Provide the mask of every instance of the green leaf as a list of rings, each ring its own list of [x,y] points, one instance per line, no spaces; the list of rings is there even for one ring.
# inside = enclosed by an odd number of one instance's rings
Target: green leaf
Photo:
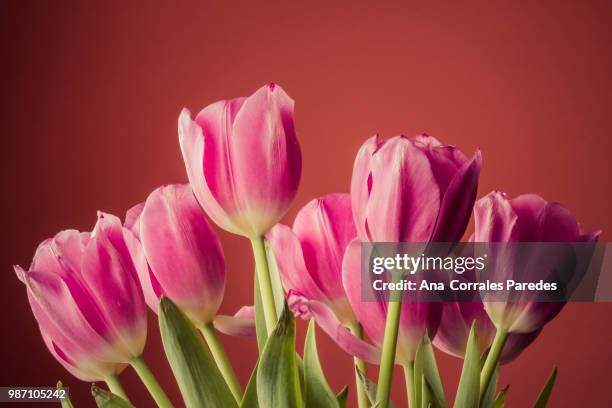
[[[159,304],[159,321],[162,340],[166,355],[178,384],[185,403],[188,408],[213,407],[236,407],[237,405],[214,360],[209,350],[205,345],[195,327],[183,312],[168,298],[162,297]]]
[[[363,372],[356,367],[356,371],[359,377],[361,384],[363,385],[369,400],[372,405],[372,408],[374,408],[380,405],[380,402],[375,402],[376,396],[377,384],[369,379]],[[389,400],[388,408],[394,408],[394,404]]]
[[[266,407],[301,408],[303,404],[299,378],[298,365],[296,357],[295,340],[295,321],[286,304],[285,305],[276,327],[269,337],[260,358],[259,366],[257,372],[257,390],[259,405]]]
[[[480,367],[479,348],[475,324],[472,324],[468,339],[465,357],[454,406],[460,408],[478,408],[479,404],[480,372]]]
[[[255,315],[256,335],[258,347],[260,354],[262,352],[267,340],[267,331],[264,312],[263,307],[263,302],[259,284],[259,281],[257,277],[257,271],[255,271],[254,276],[254,305]]]
[[[432,397],[432,392],[431,388],[428,383],[426,376],[422,373],[421,380],[421,386],[422,384],[421,393],[421,407],[423,408],[427,408],[434,405],[431,401]]]
[[[534,403],[534,408],[546,408],[548,401],[556,380],[557,374],[557,369],[558,368],[554,367],[545,385],[541,391],[535,404]]]
[[[347,398],[348,398],[349,386],[347,385],[346,384],[343,388],[336,396],[337,401],[340,408],[346,408]]]
[[[315,321],[311,318],[309,324],[304,346],[304,354],[305,404],[308,407],[326,408],[327,407],[337,408],[338,404],[336,397],[328,383],[323,372],[318,355],[315,331]]]
[[[415,390],[418,390],[417,394],[420,398],[420,390],[422,390],[422,377],[423,375],[426,379],[431,391],[431,403],[433,407],[440,408],[446,408],[448,405],[445,396],[444,390],[438,369],[435,356],[432,345],[426,332],[422,338],[416,351],[414,365]],[[420,403],[420,399],[417,398],[417,407]]]
[[[65,398],[61,399],[60,403],[62,408],[74,408],[74,406],[71,401],[69,397],[68,391],[66,389],[66,394]],[[56,388],[59,390],[65,390],[61,381],[57,381]]]
[[[91,392],[96,402],[98,408],[134,408],[132,404],[120,397],[110,392],[99,387],[92,383]]]
[[[510,385],[506,385],[498,394],[496,398],[491,407],[492,408],[504,408],[505,404],[505,399]]]
[[[240,408],[258,408],[259,406],[257,398],[257,381],[256,381],[259,362],[258,362],[252,372],[243,396],[243,398],[240,404]]]

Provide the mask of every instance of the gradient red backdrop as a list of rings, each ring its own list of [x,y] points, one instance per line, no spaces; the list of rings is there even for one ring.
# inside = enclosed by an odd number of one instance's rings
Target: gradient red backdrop
[[[28,266],[37,243],[65,228],[91,229],[98,209],[121,215],[160,184],[187,181],[177,141],[177,115],[185,105],[195,112],[215,100],[249,94],[267,81],[279,82],[296,101],[295,117],[304,162],[301,187],[286,222],[291,222],[297,210],[315,196],[348,189],[353,160],[360,143],[377,131],[384,136],[427,132],[470,153],[482,148],[484,163],[478,195],[500,188],[512,195],[535,191],[570,208],[587,228],[603,228],[603,241],[612,238],[610,160],[612,125],[612,4],[608,2],[484,2],[467,6],[461,2],[434,3],[314,2],[194,2],[9,2],[0,2],[3,172],[1,282],[2,323],[0,385],[53,385],[59,378],[69,385],[77,407],[93,406],[88,385],[71,377],[46,351],[30,311],[24,289],[11,270],[13,262]],[[609,366],[612,361],[612,304],[576,304],[567,306],[520,359],[503,368],[502,384],[511,383],[508,407],[528,407],[554,364],[560,371],[551,407],[611,407]],[[220,231],[227,258],[228,285],[222,311],[229,314],[252,300],[253,265],[248,241]],[[320,331],[321,360],[335,389],[353,381],[351,361]],[[181,399],[163,354],[153,316],[145,356],[177,405]],[[257,357],[253,339],[223,338],[243,384]],[[439,354],[441,371],[451,397],[459,376],[459,360]],[[143,408],[154,405],[129,369],[122,377],[134,402]],[[392,397],[400,406],[405,405],[403,381],[398,371]]]

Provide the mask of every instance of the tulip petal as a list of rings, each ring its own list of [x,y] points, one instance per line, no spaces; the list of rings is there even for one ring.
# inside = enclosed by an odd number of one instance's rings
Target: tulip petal
[[[288,292],[294,290],[299,292],[308,299],[315,299],[330,302],[325,293],[318,284],[312,277],[306,267],[301,245],[296,235],[288,226],[281,224],[277,224],[266,234],[266,238],[269,242],[271,246],[275,256],[284,289]]]
[[[241,230],[230,217],[226,210],[232,210],[233,206],[230,201],[219,203],[211,191],[204,176],[204,148],[205,144],[203,130],[196,122],[192,120],[189,110],[183,108],[178,121],[179,141],[186,168],[187,174],[191,185],[199,203],[213,221],[222,228],[236,234],[240,234]],[[220,175],[223,169],[219,169]]]
[[[380,364],[380,350],[364,341],[356,337],[345,327],[341,323],[330,308],[322,302],[304,299],[292,302],[292,308],[299,310],[299,314],[301,314],[305,317],[313,317],[318,325],[331,337],[338,346],[351,355],[373,364]],[[304,313],[306,309],[308,313]]]
[[[472,160],[466,163],[457,171],[445,190],[438,215],[436,221],[436,225],[430,241],[434,242],[455,242],[460,240],[466,228],[470,218],[477,191],[479,175],[482,161],[480,151],[477,151]]]
[[[367,204],[370,193],[372,180],[371,177],[371,163],[373,154],[380,148],[384,142],[380,140],[378,134],[367,140],[358,151],[354,164],[353,173],[351,181],[351,197],[354,220],[358,234],[362,240],[371,240],[367,227]]]
[[[494,191],[477,201],[474,206],[475,225],[474,242],[505,242],[514,241],[519,233],[516,227],[517,221],[517,215],[507,199],[504,193]]]
[[[146,310],[141,289],[136,280],[137,275],[123,237],[123,231],[120,220],[116,217],[101,213],[92,235],[96,239],[91,239],[84,251],[81,268],[84,280],[89,288],[91,296],[95,299],[105,320],[112,342],[119,348],[123,347],[122,352],[131,357],[139,356],[142,352],[146,337]]]
[[[251,219],[253,233],[260,234],[270,229],[285,213],[294,197],[298,187],[301,173],[301,154],[293,122],[294,102],[279,85],[268,84],[246,99],[235,119],[232,130],[231,146],[233,173],[239,199],[246,213],[254,215],[261,214],[258,218]]]
[[[31,271],[26,274],[26,283],[33,307],[33,311],[41,327],[45,327],[45,331],[50,330],[61,333],[73,334],[78,336],[78,342],[71,339],[72,345],[83,349],[88,349],[102,360],[117,362],[122,362],[126,361],[125,357],[110,347],[104,336],[108,335],[105,325],[92,326],[89,321],[96,320],[103,322],[102,314],[96,305],[92,303],[89,297],[82,289],[77,287],[75,282],[66,282],[57,274],[43,272]],[[97,319],[93,319],[93,315],[97,315]]]
[[[372,185],[370,197],[367,204],[367,214],[369,234],[371,239],[378,242],[427,242],[432,233],[440,205],[441,196],[427,156],[405,137],[399,136],[387,141],[376,153],[372,158],[371,169]]]
[[[145,203],[143,202],[134,206],[127,211],[125,216],[124,227],[131,231],[138,240],[140,237],[140,216],[144,208]]]
[[[225,283],[223,252],[218,239],[206,220],[188,185],[168,185],[155,190],[147,199],[140,221],[141,240],[147,261],[163,292],[177,303],[197,324],[204,324],[212,321],[219,307],[223,294]]]
[[[244,306],[233,316],[220,315],[216,316],[213,323],[215,328],[226,335],[235,336],[256,336],[255,317],[254,306]]]
[[[356,237],[356,233],[351,208],[351,200],[349,194],[331,194],[324,197],[313,200],[300,210],[295,219],[293,230],[300,243],[308,273],[327,298],[337,304],[346,304],[342,313],[347,315],[345,319],[354,320],[348,304],[342,283],[342,259],[347,245]]]
[[[343,284],[347,297],[356,316],[369,338],[378,346],[382,346],[386,315],[386,304],[382,301],[378,302],[370,301],[362,301],[362,287],[361,256],[361,242],[355,238],[348,246],[343,259]],[[379,294],[374,292],[370,285],[364,285],[363,290],[370,290],[371,299],[376,299]]]

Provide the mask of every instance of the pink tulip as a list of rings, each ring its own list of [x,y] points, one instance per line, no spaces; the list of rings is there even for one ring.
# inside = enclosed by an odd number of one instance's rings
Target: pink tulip
[[[183,109],[178,120],[179,140],[190,183],[201,206],[215,223],[227,231],[249,237],[258,236],[268,231],[286,212],[295,195],[299,182],[301,170],[301,155],[293,123],[293,100],[276,84],[267,84],[249,97],[215,102],[204,109],[192,120],[189,110]]]
[[[146,310],[143,295],[137,281],[136,274],[123,237],[121,224],[118,218],[108,214],[99,213],[97,223],[92,233],[66,230],[40,244],[28,272],[15,265],[17,275],[27,288],[28,299],[46,345],[57,360],[75,376],[86,381],[101,380],[122,370],[130,360],[141,355],[146,339]]]
[[[478,150],[470,160],[456,147],[443,145],[433,137],[424,134],[410,138],[399,136],[383,141],[377,136],[370,138],[361,148],[356,157],[351,184],[351,197],[358,237],[363,241],[382,242],[454,242],[460,240],[467,225],[475,198],[481,164],[481,156]]]
[[[212,322],[216,315],[223,297],[225,282],[224,257],[219,240],[207,222],[188,184],[163,186],[152,192],[144,204],[137,205],[127,212],[124,231],[144,293],[146,302],[153,311],[157,312],[159,299],[163,295],[171,298],[198,326]]]
[[[352,217],[350,197],[348,194],[331,194],[311,201],[299,211],[292,228],[279,224],[272,228],[266,236],[270,243],[276,258],[283,286],[288,293],[288,303],[296,315],[306,319],[314,317],[319,326],[343,348],[348,352],[370,362],[378,362],[379,352],[373,347],[351,335],[347,328],[355,327],[358,323],[347,298],[342,282],[342,259],[348,243],[355,238],[356,233]]]
[[[595,242],[601,231],[585,233],[570,212],[559,204],[547,202],[536,194],[527,194],[510,199],[502,192],[492,192],[476,202],[474,207],[475,217],[474,242]],[[519,302],[503,302],[499,301],[485,302],[485,310],[497,328],[502,328],[510,333],[529,333],[540,329],[557,315],[564,306],[564,302],[539,302],[526,299]],[[493,270],[512,271],[516,269],[511,264],[492,268]],[[564,270],[565,273],[574,274],[578,272],[575,270]],[[568,265],[562,267],[567,269]]]
[[[476,322],[480,351],[482,355],[491,345],[495,335],[496,329],[484,309],[483,302],[445,302],[443,309],[442,318],[434,339],[433,343],[437,348],[446,353],[460,358],[464,357],[472,322]],[[506,340],[500,362],[507,363],[516,358],[536,339],[540,332],[539,330],[531,333],[510,334]]]
[[[476,193],[481,163],[480,151],[470,160],[457,148],[443,145],[435,138],[423,134],[412,138],[398,136],[382,142],[377,135],[365,142],[356,156],[351,185],[352,208],[358,236],[361,241],[382,242],[451,242],[459,240],[463,234],[470,216]],[[376,345],[382,346],[388,305],[383,298],[378,302],[362,302],[361,267],[361,250],[359,241],[353,241],[345,253],[343,269],[344,286],[353,309],[365,332]],[[434,337],[441,314],[441,304],[416,302],[412,299],[404,299],[400,316],[397,344],[396,361],[402,364],[413,360],[417,346],[426,330],[430,337]],[[363,290],[371,290],[370,285],[365,284]]]

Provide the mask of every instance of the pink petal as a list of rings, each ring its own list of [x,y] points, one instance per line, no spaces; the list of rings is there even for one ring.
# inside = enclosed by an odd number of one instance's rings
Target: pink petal
[[[380,364],[380,350],[364,341],[356,337],[345,327],[342,324],[328,306],[321,302],[309,300],[306,300],[299,305],[294,305],[294,307],[301,308],[307,308],[309,315],[313,317],[318,325],[332,338],[336,344],[346,352],[351,355],[373,364]]]
[[[474,242],[507,242],[515,240],[517,235],[517,231],[516,227],[517,221],[517,216],[504,193],[494,191],[477,201],[474,206],[475,225]]]
[[[362,301],[362,292],[361,251],[361,243],[356,238],[348,246],[343,259],[343,283],[348,299],[357,318],[367,335],[375,345],[381,346],[383,341],[384,331],[386,316],[386,304],[383,302],[366,302]],[[377,295],[373,290],[370,285],[364,285],[363,290],[370,291],[368,298],[375,299]]]
[[[234,336],[256,336],[255,316],[254,307],[252,306],[244,306],[233,316],[219,315],[214,318],[214,327],[221,332],[227,335]]]
[[[372,187],[367,206],[367,223],[371,240],[381,242],[427,242],[432,233],[440,205],[441,195],[426,155],[405,137],[400,136],[388,140],[373,156],[371,165]]]
[[[301,245],[295,233],[288,227],[282,224],[276,224],[266,235],[266,239],[269,241],[275,256],[284,289],[287,291],[294,290],[299,292],[309,299],[322,301],[328,303],[331,301],[315,280],[312,277],[306,267]]]
[[[480,151],[477,151],[472,160],[467,162],[456,172],[445,190],[433,234],[430,240],[434,242],[455,242],[460,240],[466,228],[470,218],[477,191],[478,181],[481,165],[481,156]]]
[[[351,201],[355,224],[359,235],[362,240],[372,240],[366,227],[367,221],[367,205],[370,193],[372,179],[371,178],[371,165],[372,157],[384,142],[380,140],[378,134],[367,140],[361,147],[357,154],[354,165],[351,183]]]
[[[140,216],[144,208],[144,201],[134,206],[127,211],[124,223],[124,227],[131,231],[135,236],[138,240],[140,236]]]
[[[346,194],[331,194],[321,198],[313,200],[300,210],[295,219],[293,229],[300,242],[308,272],[317,285],[325,294],[327,298],[336,303],[346,303],[344,314],[348,314],[345,319],[354,320],[348,304],[342,283],[342,259],[347,246],[356,236],[356,232],[352,215],[350,195]]]
[[[227,211],[235,211],[234,207],[226,202],[220,204],[212,193],[204,176],[204,136],[201,128],[196,122],[191,119],[189,110],[183,109],[178,119],[179,139],[180,145],[188,176],[190,183],[199,203],[211,219],[222,228],[233,233],[240,234],[241,230],[234,222]],[[226,204],[227,207],[221,207]]]
[[[90,294],[98,306],[106,324],[110,342],[127,355],[139,356],[142,352],[146,338],[146,309],[142,292],[137,282],[136,272],[123,237],[123,230],[120,221],[117,217],[101,214],[83,256],[81,268],[84,280],[90,290]]]

